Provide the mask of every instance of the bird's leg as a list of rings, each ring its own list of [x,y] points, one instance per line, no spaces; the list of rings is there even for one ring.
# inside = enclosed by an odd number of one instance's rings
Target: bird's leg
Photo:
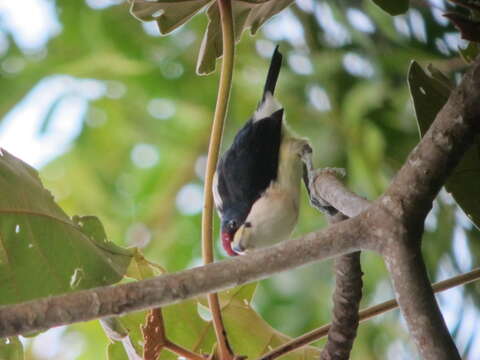
[[[313,151],[310,145],[307,141],[302,148],[299,155],[304,165],[303,168],[303,178],[307,191],[309,195],[311,205],[318,210],[331,216],[335,215],[338,211],[332,206],[327,202],[321,198],[315,193],[314,186],[315,180],[320,173],[325,172],[333,173],[334,175],[343,177],[345,174],[345,170],[340,168],[330,168],[314,169],[313,162],[313,156],[312,158]]]

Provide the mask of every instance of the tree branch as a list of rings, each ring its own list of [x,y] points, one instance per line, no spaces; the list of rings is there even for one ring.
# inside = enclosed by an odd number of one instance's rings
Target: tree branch
[[[332,359],[341,360],[343,359],[348,360],[356,335],[359,321],[358,314],[359,305],[362,293],[362,273],[360,265],[360,252],[353,253],[344,255],[336,259],[335,265],[336,273],[336,286],[333,298],[334,306],[332,324],[328,333],[328,340],[320,356],[321,360],[328,360]]]
[[[360,252],[353,253],[344,255],[335,259],[335,288],[333,298],[332,324],[328,332],[328,337],[327,342],[322,351],[320,357],[321,360],[348,360],[357,332],[359,321],[358,314],[359,306],[362,295],[362,273],[360,261]],[[328,220],[330,224],[337,223],[349,219],[340,212],[333,216],[328,216]]]
[[[321,231],[310,233],[298,239],[284,242],[273,247],[255,251],[248,256],[242,256],[167,275],[131,283],[98,288],[36,300],[14,305],[0,307],[0,337],[22,334],[45,330],[52,327],[84,321],[172,304],[200,295],[219,291],[236,286],[266,278],[278,272],[288,270],[309,263],[357,250],[362,239],[359,235],[360,219],[350,219]]]
[[[312,195],[323,200],[331,205],[340,212],[350,218],[358,215],[369,207],[371,203],[367,200],[352,192],[343,184],[334,171],[328,169],[321,169],[315,173],[314,186],[312,186]]]
[[[480,56],[476,61],[466,73],[461,83],[452,93],[447,103],[437,115],[435,120],[421,141],[409,156],[384,195],[377,202],[377,206],[371,212],[367,210],[366,215],[375,218],[376,224],[375,234],[377,239],[375,248],[383,255],[392,278],[397,300],[410,332],[422,357],[426,359],[461,359],[450,335],[434,297],[421,253],[421,242],[425,217],[431,209],[432,203],[448,176],[452,172],[480,129]]]
[[[258,360],[272,360],[287,354],[322,338],[327,336],[332,324],[327,324],[302,335],[261,356]],[[434,293],[442,292],[457,286],[467,284],[476,281],[480,279],[480,268],[477,268],[469,272],[436,283],[432,285]],[[361,323],[386,312],[394,309],[398,307],[398,302],[394,299],[375,305],[359,311],[359,322]]]

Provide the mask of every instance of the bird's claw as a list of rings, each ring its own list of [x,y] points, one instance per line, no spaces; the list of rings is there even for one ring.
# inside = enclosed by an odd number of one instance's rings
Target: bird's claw
[[[320,197],[316,195],[315,189],[314,185],[317,177],[323,173],[328,173],[340,177],[344,177],[346,173],[344,168],[330,168],[314,169],[313,164],[312,153],[312,149],[307,142],[303,147],[300,156],[305,165],[306,171],[306,175],[307,179],[303,179],[309,184],[307,184],[309,197],[311,206],[315,208],[320,211],[329,215],[333,215],[337,213],[337,210],[327,202]]]

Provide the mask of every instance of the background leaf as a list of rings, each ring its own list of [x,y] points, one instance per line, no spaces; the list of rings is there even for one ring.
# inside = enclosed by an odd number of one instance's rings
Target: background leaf
[[[162,34],[167,34],[185,23],[207,4],[213,0],[158,0],[154,1],[142,0],[133,0],[130,10],[131,13],[140,20],[145,21],[156,21],[158,25],[159,29]]]
[[[261,26],[270,18],[281,11],[293,2],[293,0],[232,0],[232,10],[234,21],[234,27],[235,41],[238,42],[246,29],[250,29],[250,32],[253,36]],[[222,37],[219,9],[216,2],[209,7],[207,14],[209,22],[202,41],[197,63],[197,74],[208,74],[214,71],[216,59],[222,56],[223,52]]]
[[[399,15],[404,13],[408,11],[409,5],[409,0],[374,0],[372,1],[382,9],[391,15]]]
[[[480,188],[478,185],[478,179],[480,175],[480,137],[477,135],[475,145],[470,148],[463,157],[458,165],[450,176],[445,186],[447,191],[451,193],[455,200],[465,213],[470,220],[478,227],[480,227]],[[450,89],[446,86],[444,81],[437,76],[433,77],[427,74],[420,66],[417,62],[412,62],[409,70],[408,79],[411,95],[414,103],[419,129],[422,136],[426,132],[438,113],[446,102],[450,93]]]
[[[2,192],[0,199],[0,281],[3,285],[0,289],[0,303],[5,304],[24,301],[80,289],[115,283],[121,279],[131,259],[132,251],[123,249],[108,241],[104,230],[98,218],[90,216],[69,218],[55,202],[50,192],[44,188],[35,170],[6,151],[0,153],[0,188]],[[35,281],[32,281],[32,274],[35,274]]]

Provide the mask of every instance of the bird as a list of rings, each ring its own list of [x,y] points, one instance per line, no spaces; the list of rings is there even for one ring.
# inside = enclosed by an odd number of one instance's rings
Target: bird
[[[299,211],[300,185],[303,173],[302,154],[312,151],[308,140],[294,136],[286,124],[284,108],[274,96],[275,89],[282,64],[282,56],[277,45],[273,54],[265,83],[261,100],[253,114],[238,132],[230,146],[219,159],[213,179],[212,191],[215,205],[221,221],[221,242],[226,253],[231,256],[245,254],[252,250],[272,245],[289,238],[297,222]]]

